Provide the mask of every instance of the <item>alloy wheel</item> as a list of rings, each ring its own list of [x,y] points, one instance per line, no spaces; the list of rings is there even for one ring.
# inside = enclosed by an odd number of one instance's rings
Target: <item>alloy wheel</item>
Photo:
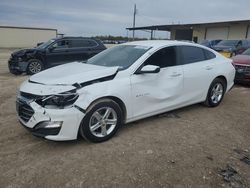
[[[216,83],[212,89],[211,94],[211,99],[214,104],[216,104],[220,102],[223,96],[223,85],[220,83]]]
[[[117,114],[114,109],[113,109],[109,107],[102,107],[94,112],[91,117],[89,123],[90,132],[95,136],[98,137],[105,137],[111,133],[115,128],[117,124]]]
[[[29,66],[29,71],[34,74],[40,72],[42,69],[42,67],[40,63],[36,61],[34,61],[30,63]]]

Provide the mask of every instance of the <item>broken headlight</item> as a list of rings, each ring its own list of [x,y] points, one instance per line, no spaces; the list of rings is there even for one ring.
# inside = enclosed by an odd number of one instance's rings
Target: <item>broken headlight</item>
[[[64,92],[66,93],[62,93],[54,95],[47,96],[40,101],[41,105],[45,107],[51,107],[55,106],[60,108],[64,108],[64,107],[72,105],[77,99],[79,97],[78,93],[74,92]]]

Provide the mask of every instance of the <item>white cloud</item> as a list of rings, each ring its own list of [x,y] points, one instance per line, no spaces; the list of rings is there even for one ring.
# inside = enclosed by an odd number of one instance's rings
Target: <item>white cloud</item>
[[[248,10],[249,0],[219,0],[211,0],[207,1],[195,0],[159,0],[155,1],[149,0],[125,0],[121,1],[115,0],[76,0],[72,1],[64,0],[39,0],[35,1],[31,0],[0,0],[0,25],[13,25],[22,26],[45,27],[57,28],[61,32],[70,35],[78,35],[89,36],[102,34],[111,35],[126,35],[127,33],[125,29],[127,27],[131,27],[132,23],[133,4],[137,2],[137,7],[139,11],[138,15],[136,17],[136,26],[140,26],[162,24],[181,23],[204,22],[244,19],[250,19],[250,13]],[[136,36],[149,36],[149,34],[144,32],[136,32]],[[166,33],[161,34],[158,32],[160,36],[166,36]]]

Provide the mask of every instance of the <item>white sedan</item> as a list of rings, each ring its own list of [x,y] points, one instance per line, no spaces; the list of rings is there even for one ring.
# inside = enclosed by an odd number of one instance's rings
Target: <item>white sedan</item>
[[[85,62],[76,62],[55,67],[32,76],[21,85],[17,97],[17,110],[19,119],[22,125],[32,132],[34,135],[43,137],[47,139],[56,141],[76,139],[79,133],[83,138],[93,142],[101,142],[110,139],[119,129],[124,124],[196,103],[203,103],[211,107],[217,107],[221,102],[225,93],[229,91],[233,86],[234,82],[235,70],[230,59],[226,58],[214,51],[210,49],[200,45],[185,42],[171,41],[140,41],[119,45],[104,51]]]

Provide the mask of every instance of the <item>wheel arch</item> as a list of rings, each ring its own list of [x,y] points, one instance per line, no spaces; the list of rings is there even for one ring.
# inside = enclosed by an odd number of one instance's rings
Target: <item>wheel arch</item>
[[[45,61],[45,56],[43,52],[39,51],[36,51],[32,53],[29,53],[26,55],[27,61],[34,59],[36,59],[42,62],[43,64]]]
[[[123,119],[124,124],[127,117],[127,109],[125,103],[119,98],[115,96],[105,96],[103,97],[98,98],[91,102],[89,106],[87,107],[86,112],[87,112],[97,103],[102,100],[108,99],[113,101],[117,103],[118,104],[122,111]]]
[[[209,87],[207,92],[206,99],[203,104],[209,107],[215,107],[219,105],[223,98],[223,97],[227,90],[227,83],[228,85],[226,77],[222,75],[215,77],[211,83]],[[219,80],[225,83],[222,85],[225,85],[224,92],[224,94],[222,94],[220,101],[216,103],[211,102],[210,93],[212,92],[209,90],[213,89],[211,88],[216,80],[218,81]]]
[[[26,73],[29,74],[30,74],[29,70],[29,66],[32,61],[39,61],[42,65],[42,70],[44,70],[45,66],[42,60],[38,58],[31,58],[27,60],[27,65],[25,69]]]
[[[218,76],[214,79],[218,78],[224,81],[226,88],[224,89],[228,90],[227,89],[228,82],[225,76],[221,75],[219,76]]]
[[[225,76],[221,75],[220,75],[216,77],[211,81],[211,82],[208,87],[204,96],[204,101],[207,96],[207,94],[211,85],[214,80],[219,78],[220,79],[224,81],[225,83],[226,88],[225,88],[227,91],[227,80]]]

